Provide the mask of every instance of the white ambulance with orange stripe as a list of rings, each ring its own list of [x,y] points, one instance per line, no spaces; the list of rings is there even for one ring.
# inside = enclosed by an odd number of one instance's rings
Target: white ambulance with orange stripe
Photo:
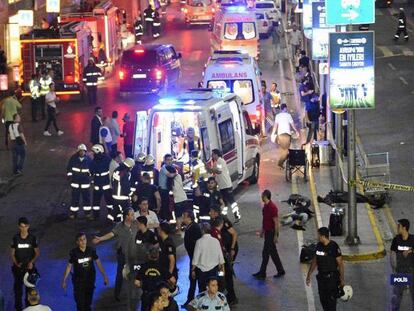
[[[259,35],[256,16],[254,10],[249,9],[244,6],[230,6],[228,7],[222,7],[215,15],[214,23],[212,28],[211,43],[211,48],[212,52],[219,50],[237,50],[248,54],[258,60],[260,54],[259,47]]]
[[[148,111],[137,111],[136,116],[136,127],[134,145],[134,154],[144,153],[151,154],[155,157],[157,167],[160,167],[165,154],[172,154],[175,159],[175,164],[182,169],[181,173],[184,177],[184,188],[190,192],[192,183],[189,153],[185,146],[186,134],[189,129],[199,138],[200,154],[203,161],[207,162],[211,160],[212,149],[220,149],[227,164],[234,188],[243,181],[248,180],[252,183],[256,183],[259,175],[260,155],[259,135],[260,129],[253,128],[249,115],[243,108],[240,97],[234,94],[224,94],[205,89],[194,89],[185,92],[175,98],[163,98]]]

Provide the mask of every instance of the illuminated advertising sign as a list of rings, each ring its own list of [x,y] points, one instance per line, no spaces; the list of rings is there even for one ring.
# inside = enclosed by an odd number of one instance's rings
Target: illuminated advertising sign
[[[322,28],[327,27],[326,22],[326,11],[325,2],[320,1],[322,2],[313,2],[312,5],[312,28]]]
[[[327,24],[331,26],[339,25],[358,24],[370,24],[375,23],[375,0],[326,0],[326,4]]]
[[[4,74],[0,74],[0,91],[4,91],[8,90],[8,75]]]
[[[17,12],[18,18],[18,22],[19,26],[26,27],[32,27],[33,25],[33,10],[20,10]]]
[[[328,59],[329,47],[329,35],[331,32],[335,32],[335,28],[334,27],[331,27],[327,28],[315,28],[313,29],[312,50],[312,59],[315,60],[326,60]]]
[[[369,31],[365,32],[329,33],[329,57],[330,79],[329,102],[331,109],[354,109],[375,108],[375,76],[374,31]]]
[[[306,38],[311,39],[312,39],[312,4],[313,0],[303,0],[303,15],[302,13],[303,24],[304,34]]]
[[[51,13],[60,13],[60,0],[47,0],[46,3],[46,12]]]

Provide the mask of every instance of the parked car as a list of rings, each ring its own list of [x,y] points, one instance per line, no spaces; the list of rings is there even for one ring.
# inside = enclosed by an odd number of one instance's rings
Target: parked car
[[[256,13],[257,22],[259,34],[260,38],[268,38],[270,35],[273,28],[273,24],[269,17],[267,13]]]

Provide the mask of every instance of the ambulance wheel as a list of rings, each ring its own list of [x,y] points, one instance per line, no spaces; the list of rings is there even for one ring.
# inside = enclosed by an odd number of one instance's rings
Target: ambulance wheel
[[[260,170],[260,161],[258,157],[256,157],[256,160],[255,160],[252,174],[249,180],[249,183],[252,184],[256,184],[258,182]]]

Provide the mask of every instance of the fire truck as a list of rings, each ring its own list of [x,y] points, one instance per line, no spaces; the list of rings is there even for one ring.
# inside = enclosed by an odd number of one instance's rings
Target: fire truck
[[[72,22],[60,26],[57,30],[53,29],[35,29],[28,33],[20,36],[21,49],[20,78],[20,85],[22,85],[24,91],[24,95],[30,95],[28,86],[32,75],[38,71],[42,72],[50,70],[54,70],[54,79],[57,95],[63,95],[80,94],[81,88],[80,82],[82,79],[82,70],[87,64],[90,53],[90,31],[83,22]]]
[[[64,13],[60,15],[60,23],[71,22],[86,22],[86,27],[90,29],[92,34],[92,44],[93,50],[92,52],[97,61],[97,65],[103,67],[105,73],[111,72],[116,62],[120,56],[120,43],[121,37],[119,33],[120,29],[120,23],[122,19],[120,10],[109,0],[102,1],[90,10],[86,9],[84,12],[70,13]]]

